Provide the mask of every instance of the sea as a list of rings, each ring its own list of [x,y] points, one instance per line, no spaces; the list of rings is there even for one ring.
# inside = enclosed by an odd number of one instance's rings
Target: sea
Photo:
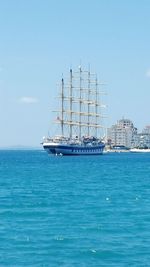
[[[110,153],[99,156],[51,156],[42,150],[0,150],[0,266],[35,267],[129,267],[146,267],[150,266],[150,153],[144,153],[135,154],[129,153]]]

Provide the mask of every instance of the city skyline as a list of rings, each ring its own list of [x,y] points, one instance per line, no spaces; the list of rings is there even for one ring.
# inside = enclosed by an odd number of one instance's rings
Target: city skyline
[[[149,103],[150,93],[149,89],[150,85],[150,57],[149,48],[150,38],[149,33],[150,19],[149,15],[150,7],[150,3],[148,0],[140,1],[130,1],[120,2],[119,0],[109,1],[80,1],[70,2],[66,0],[62,2],[55,2],[46,0],[42,1],[14,1],[6,0],[1,3],[0,14],[0,28],[1,32],[0,43],[0,120],[1,130],[0,147],[23,145],[26,146],[39,146],[43,136],[52,131],[54,118],[54,114],[52,112],[55,108],[56,102],[55,98],[58,90],[57,84],[61,79],[63,72],[64,78],[70,67],[74,69],[81,63],[83,67],[87,68],[90,63],[91,70],[97,73],[99,80],[106,83],[106,89],[107,93],[106,100],[108,118],[105,123],[104,127],[109,127],[122,117],[131,119],[140,132],[145,126],[150,124],[150,107]]]

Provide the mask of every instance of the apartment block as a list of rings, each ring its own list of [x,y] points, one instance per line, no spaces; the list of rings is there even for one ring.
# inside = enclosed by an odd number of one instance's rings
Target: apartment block
[[[131,148],[132,147],[133,137],[137,132],[137,128],[135,128],[133,123],[131,120],[122,118],[124,119],[118,120],[116,124],[111,126],[111,128],[109,128],[107,133],[107,137],[109,141],[110,143],[111,141],[111,146],[123,146],[129,148]]]

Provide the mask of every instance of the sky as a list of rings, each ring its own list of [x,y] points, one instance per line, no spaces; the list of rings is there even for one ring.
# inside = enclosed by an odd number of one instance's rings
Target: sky
[[[107,114],[106,125],[109,127],[122,117],[131,119],[140,132],[145,126],[150,124],[150,11],[150,0],[128,0],[124,1],[116,0],[81,0],[71,1],[65,0],[61,1],[43,0],[1,0],[0,3],[0,147],[15,146],[21,145],[26,146],[39,146],[42,138],[53,131],[54,113],[51,111],[57,108],[55,106],[58,87],[57,85],[63,75],[66,76],[70,68],[75,69],[81,64],[83,68],[87,68],[89,64],[92,71],[96,72],[99,80],[106,83],[105,87],[107,92],[106,100],[107,108],[106,112]]]

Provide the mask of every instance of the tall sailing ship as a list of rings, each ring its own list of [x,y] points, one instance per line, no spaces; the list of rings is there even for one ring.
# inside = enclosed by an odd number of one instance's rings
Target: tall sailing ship
[[[65,83],[62,77],[61,84],[61,90],[59,98],[60,106],[60,110],[54,111],[57,112],[57,118],[55,122],[60,125],[61,132],[59,135],[52,137],[48,137],[43,139],[43,147],[48,153],[58,155],[98,155],[103,154],[103,152],[105,145],[100,136],[100,131],[103,127],[100,123],[102,117],[101,112],[101,108],[105,106],[101,104],[100,97],[101,93],[99,89],[99,86],[96,74],[90,72],[90,70],[86,71],[82,70],[80,65],[78,70],[74,72],[70,68],[70,74],[69,83]]]

